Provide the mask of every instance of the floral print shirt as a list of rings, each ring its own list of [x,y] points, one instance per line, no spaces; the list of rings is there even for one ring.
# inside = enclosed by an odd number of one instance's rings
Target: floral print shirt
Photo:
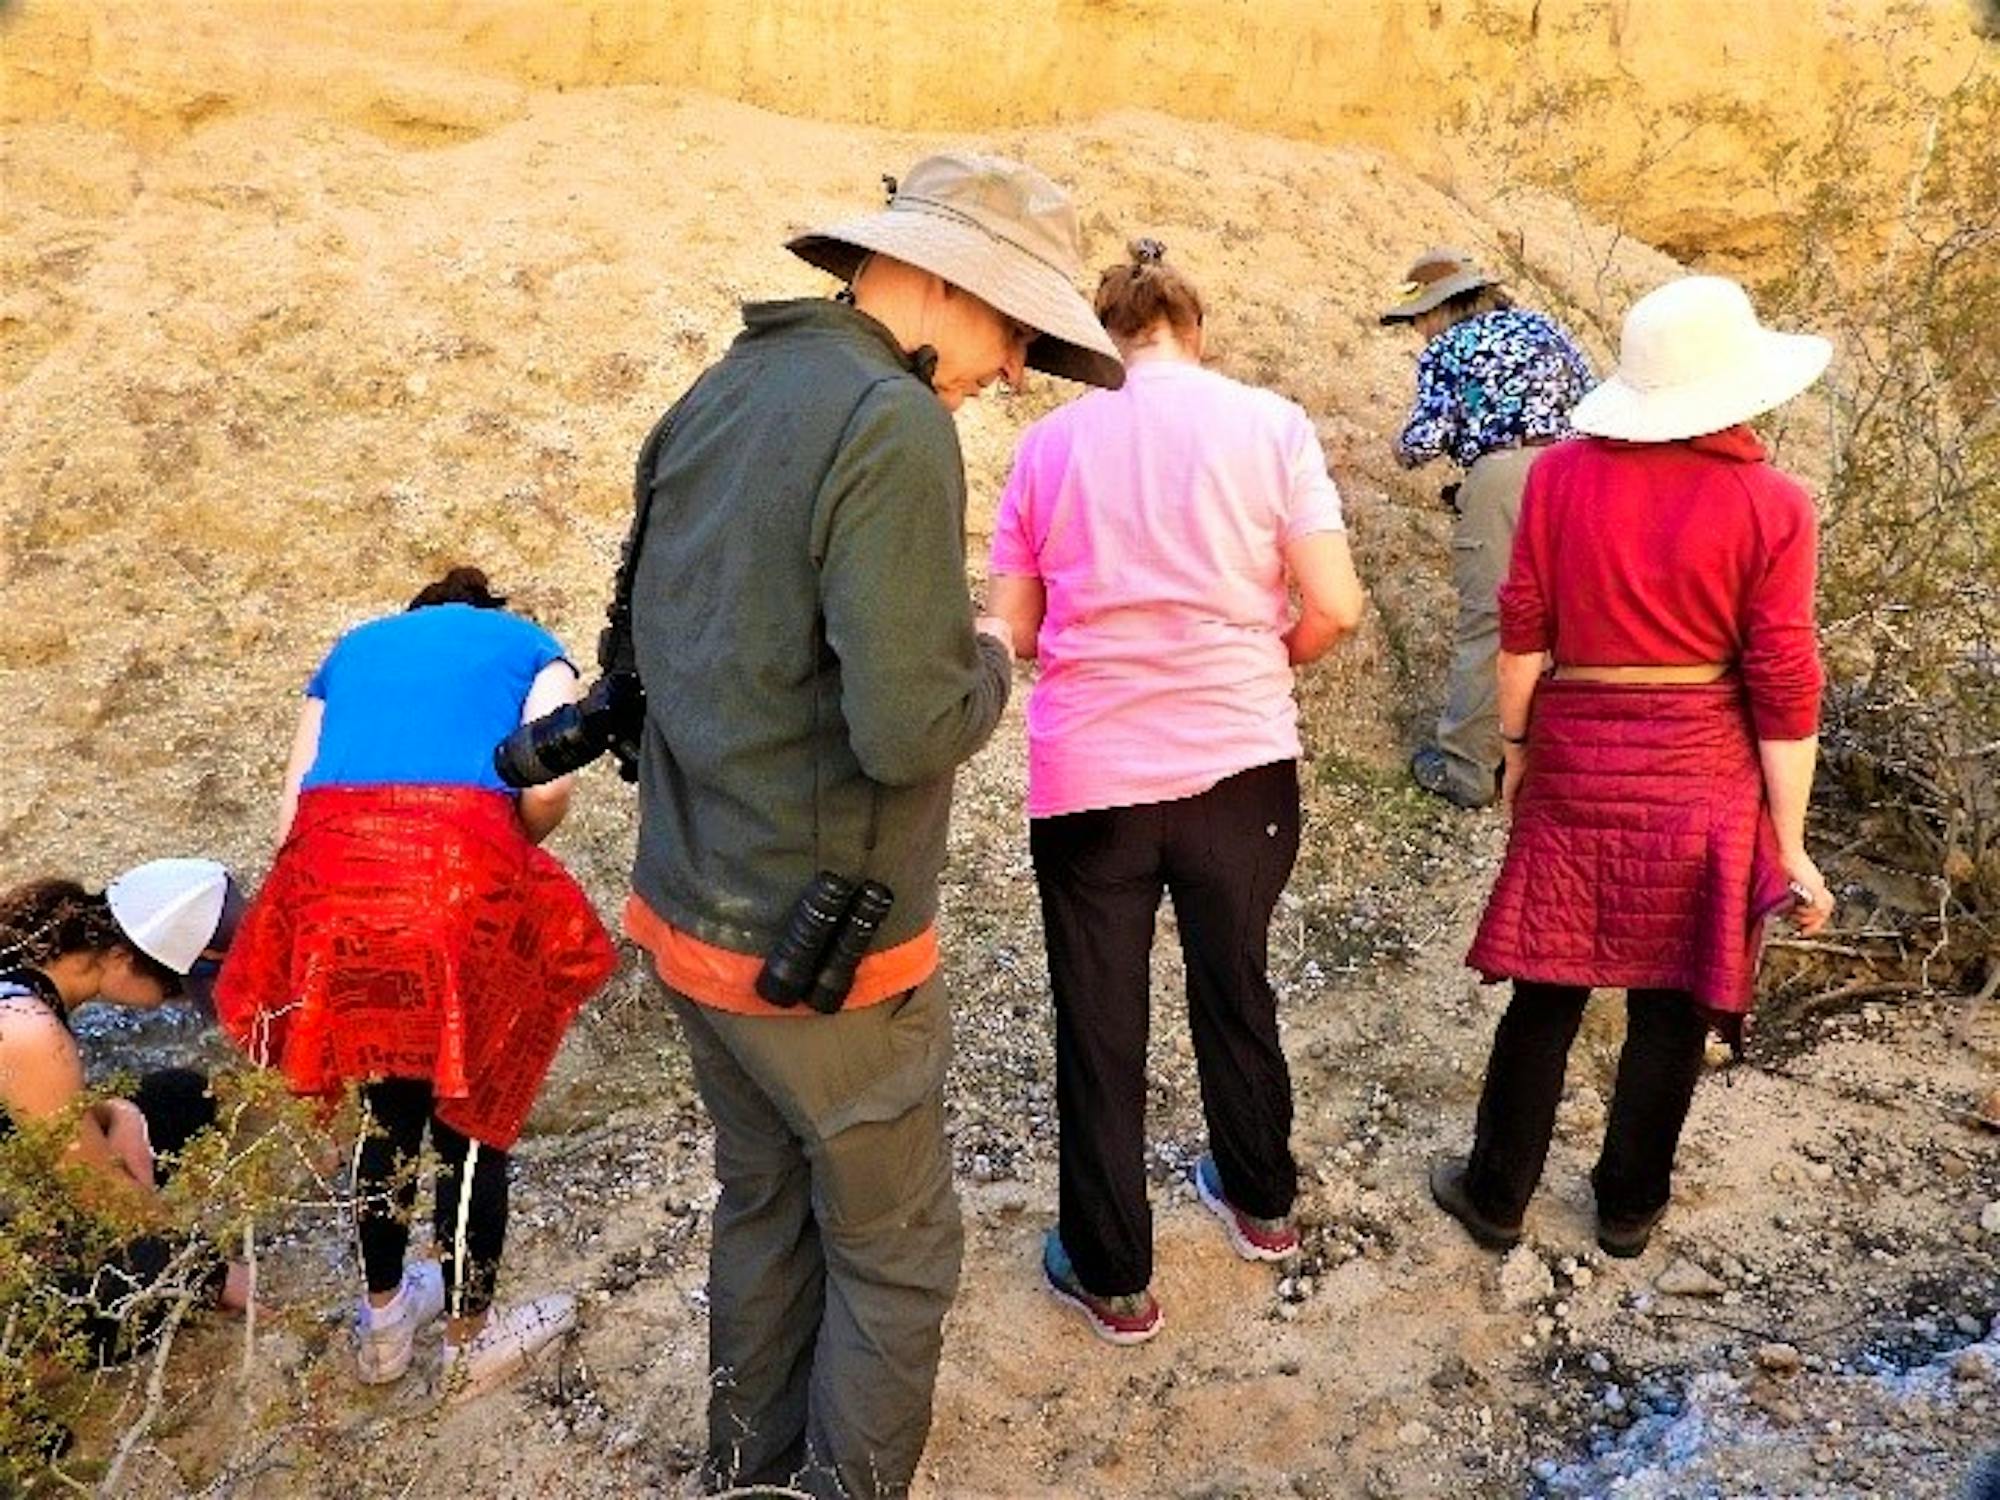
[[[1512,308],[1486,312],[1463,320],[1433,338],[1418,358],[1415,405],[1395,448],[1398,461],[1410,469],[1444,455],[1466,468],[1485,453],[1527,442],[1549,441],[1569,435],[1569,411],[1595,381],[1584,354],[1564,328],[1542,313]]]

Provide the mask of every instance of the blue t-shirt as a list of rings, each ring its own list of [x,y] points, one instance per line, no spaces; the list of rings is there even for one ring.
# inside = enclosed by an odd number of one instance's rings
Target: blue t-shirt
[[[302,781],[302,789],[393,784],[473,786],[508,791],[492,766],[494,746],[518,725],[533,679],[551,662],[567,659],[558,641],[538,626],[501,610],[446,603],[360,624],[339,640],[304,689],[325,704],[324,720],[315,760]]]

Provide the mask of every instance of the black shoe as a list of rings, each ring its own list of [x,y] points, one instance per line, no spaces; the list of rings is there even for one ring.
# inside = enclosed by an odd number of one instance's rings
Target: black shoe
[[[1430,1193],[1437,1205],[1461,1224],[1472,1239],[1484,1248],[1505,1251],[1518,1244],[1522,1236],[1522,1225],[1518,1222],[1507,1225],[1486,1216],[1473,1204],[1466,1187],[1467,1163],[1465,1158],[1445,1158],[1434,1163],[1429,1176]]]
[[[1424,746],[1414,753],[1410,761],[1410,770],[1413,780],[1421,789],[1443,798],[1462,810],[1477,810],[1490,806],[1497,797],[1497,778],[1494,793],[1483,798],[1468,796],[1452,774],[1450,757],[1437,746]]]
[[[1618,1258],[1629,1259],[1638,1257],[1646,1249],[1653,1231],[1665,1214],[1667,1205],[1663,1204],[1651,1213],[1635,1220],[1612,1220],[1600,1216],[1597,1223],[1597,1243],[1605,1253]]]

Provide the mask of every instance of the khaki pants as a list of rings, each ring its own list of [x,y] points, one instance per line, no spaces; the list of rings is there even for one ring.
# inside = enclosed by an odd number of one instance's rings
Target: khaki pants
[[[937,977],[898,999],[829,1017],[754,1017],[703,1007],[667,990],[687,1042],[698,1089],[716,1127],[715,1166],[723,1190],[713,1216],[710,1268],[710,1405],[705,1481],[719,1487],[792,1484],[829,1500],[894,1500],[905,1495],[928,1437],[943,1318],[956,1290],[964,1239],[943,1124],[942,1088],[950,1049],[949,1004]]]
[[[1497,656],[1499,648],[1498,588],[1506,576],[1527,473],[1540,448],[1508,448],[1483,455],[1469,469],[1458,493],[1459,512],[1451,535],[1453,583],[1458,600],[1453,655],[1436,739],[1463,800],[1477,804],[1492,800],[1502,755],[1497,703]]]

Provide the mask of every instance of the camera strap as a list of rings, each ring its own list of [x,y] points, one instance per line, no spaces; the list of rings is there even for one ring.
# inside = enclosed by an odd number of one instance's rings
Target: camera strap
[[[632,636],[632,609],[638,563],[650,516],[656,464],[669,436],[681,402],[677,402],[660,416],[646,438],[637,457],[633,490],[633,518],[622,546],[612,599],[607,611],[607,622],[599,637],[598,656],[600,669],[605,672],[637,672],[636,654]]]

